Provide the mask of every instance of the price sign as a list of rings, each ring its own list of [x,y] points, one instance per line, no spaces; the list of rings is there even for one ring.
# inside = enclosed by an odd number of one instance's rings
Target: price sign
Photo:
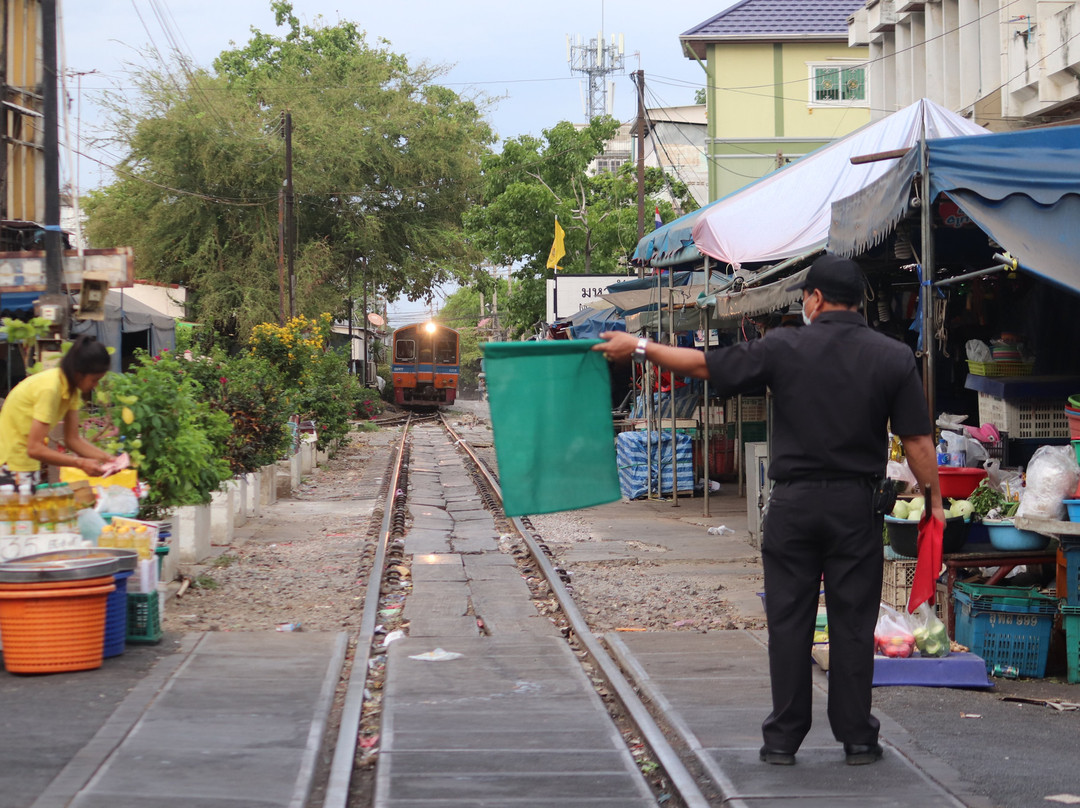
[[[57,533],[55,534],[35,534],[24,536],[11,536],[0,538],[0,561],[7,561],[38,553],[51,552],[59,550],[90,547],[91,543],[83,540],[79,533]]]

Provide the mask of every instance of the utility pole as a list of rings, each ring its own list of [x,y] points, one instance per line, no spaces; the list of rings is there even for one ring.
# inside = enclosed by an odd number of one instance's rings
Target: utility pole
[[[61,291],[63,275],[63,245],[60,221],[58,114],[57,35],[56,0],[41,0],[42,24],[43,101],[44,215],[44,243],[46,255],[46,292],[38,301],[38,313],[53,321],[55,332],[62,336],[67,326],[68,298]]]
[[[645,165],[644,142],[645,136],[644,71],[640,69],[632,74],[637,88],[638,100],[637,139],[637,208],[638,218],[637,225],[639,241],[644,237],[645,200],[644,171]],[[639,265],[638,272],[639,278],[644,277],[644,267]]]
[[[279,326],[284,326],[286,321],[285,290],[285,244],[284,189],[280,189],[278,200],[278,271],[279,293]]]
[[[290,112],[285,112],[284,128],[285,148],[285,177],[284,196],[285,200],[286,256],[288,283],[289,311],[290,318],[296,317],[295,282],[294,264],[296,245],[295,200],[293,185],[292,168],[292,121]]]

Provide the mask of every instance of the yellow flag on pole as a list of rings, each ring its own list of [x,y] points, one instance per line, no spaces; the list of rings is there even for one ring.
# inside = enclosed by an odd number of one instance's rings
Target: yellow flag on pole
[[[559,268],[558,263],[566,253],[564,245],[565,232],[559,223],[556,216],[554,228],[554,240],[550,250],[546,265],[546,268],[550,268],[557,271]]]

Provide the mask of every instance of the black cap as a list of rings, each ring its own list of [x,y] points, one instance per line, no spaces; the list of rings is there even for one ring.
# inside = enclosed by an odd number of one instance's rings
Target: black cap
[[[825,254],[816,259],[801,282],[786,287],[786,291],[807,290],[820,290],[827,299],[840,304],[853,305],[862,301],[865,293],[865,280],[861,269],[853,260],[832,254]]]

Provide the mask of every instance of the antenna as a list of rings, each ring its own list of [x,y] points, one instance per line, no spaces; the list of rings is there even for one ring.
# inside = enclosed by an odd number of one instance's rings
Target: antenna
[[[572,73],[578,73],[586,76],[588,86],[587,103],[584,89],[582,89],[584,110],[589,120],[606,112],[610,114],[613,109],[613,83],[611,83],[610,101],[608,75],[624,73],[624,45],[623,34],[612,34],[610,43],[606,42],[602,29],[596,38],[583,42],[581,35],[567,35],[567,52],[568,64]]]

